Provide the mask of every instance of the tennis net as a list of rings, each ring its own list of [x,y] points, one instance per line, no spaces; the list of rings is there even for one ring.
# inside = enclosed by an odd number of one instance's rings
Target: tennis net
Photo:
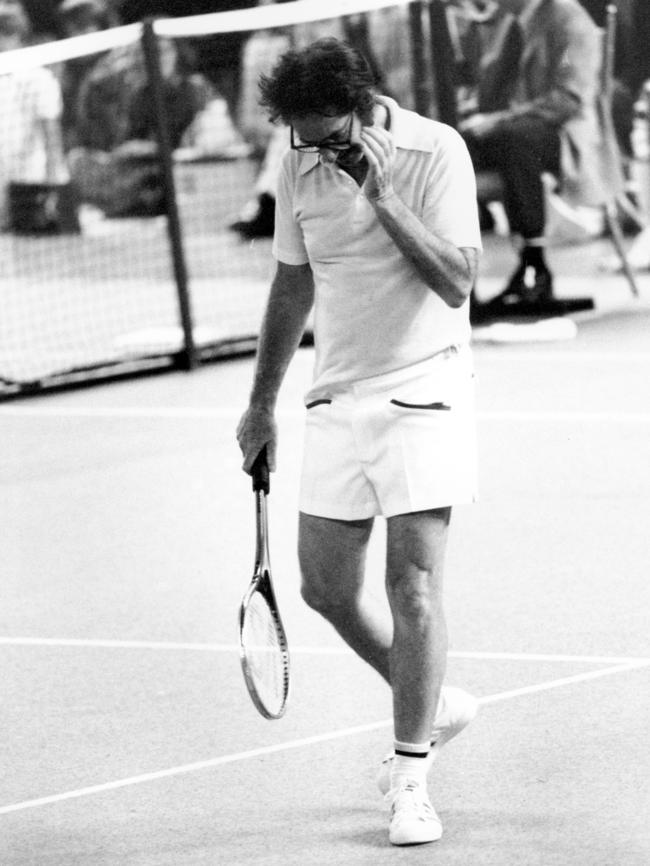
[[[286,147],[286,131],[272,126],[257,105],[257,81],[286,49],[331,34],[359,47],[373,66],[381,90],[394,96],[406,107],[435,110],[422,46],[426,37],[426,16],[421,4],[407,0],[332,0],[325,9],[320,0],[297,0],[239,11],[163,19],[0,53],[0,102],[5,132],[0,132],[0,158],[11,165],[0,234],[3,315],[0,319],[0,398],[56,385],[161,365],[191,368],[203,360],[254,346],[273,270],[268,232],[246,241],[232,226],[248,202],[253,202],[263,189],[271,192],[277,156]],[[45,177],[17,162],[16,142],[34,120],[45,117],[59,124],[64,148],[57,170]]]

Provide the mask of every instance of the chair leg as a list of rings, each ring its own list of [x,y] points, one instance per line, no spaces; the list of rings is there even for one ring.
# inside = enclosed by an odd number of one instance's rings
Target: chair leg
[[[618,216],[617,203],[613,202],[604,205],[604,214],[607,230],[617,253],[620,259],[623,271],[628,281],[632,293],[634,297],[639,297],[639,292],[635,277],[629,263],[624,243],[623,235]]]

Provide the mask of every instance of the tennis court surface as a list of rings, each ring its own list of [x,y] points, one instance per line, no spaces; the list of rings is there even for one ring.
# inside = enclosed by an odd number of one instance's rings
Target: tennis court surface
[[[286,718],[269,723],[257,715],[244,688],[236,648],[236,610],[253,568],[253,499],[233,435],[252,375],[252,359],[241,359],[176,374],[0,405],[3,543],[0,642],[3,674],[0,818],[0,862],[5,866],[210,866],[373,864],[645,866],[650,863],[650,762],[648,750],[650,672],[648,491],[650,484],[649,305],[637,308],[582,322],[576,340],[541,345],[477,343],[482,470],[480,504],[455,511],[448,563],[447,608],[451,640],[448,680],[480,697],[480,716],[441,756],[431,778],[431,795],[446,828],[441,843],[397,850],[387,842],[387,815],[373,778],[391,738],[389,693],[376,676],[347,652],[335,633],[300,601],[295,550],[297,477],[302,421],[300,396],[310,376],[312,350],[301,350],[290,369],[280,403],[281,454],[269,501],[273,573],[292,651],[293,695]],[[382,596],[382,526],[378,525],[369,560],[369,591]]]

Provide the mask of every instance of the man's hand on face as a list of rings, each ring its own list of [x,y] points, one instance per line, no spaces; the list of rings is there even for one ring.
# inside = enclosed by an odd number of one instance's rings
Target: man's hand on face
[[[361,129],[361,139],[363,150],[368,166],[368,172],[363,187],[364,192],[369,200],[380,200],[385,199],[394,194],[393,177],[396,149],[392,134],[381,126],[368,126]]]

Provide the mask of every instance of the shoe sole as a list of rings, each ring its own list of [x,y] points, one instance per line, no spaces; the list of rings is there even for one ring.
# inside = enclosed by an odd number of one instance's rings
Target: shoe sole
[[[442,838],[443,832],[441,827],[439,831],[419,834],[397,834],[391,835],[389,832],[389,840],[392,845],[401,847],[421,845],[438,841]]]
[[[412,846],[430,843],[438,841],[442,838],[443,832],[442,824],[435,829],[431,828],[427,831],[419,827],[411,833],[402,831],[393,833],[389,832],[389,840],[392,845],[399,846]]]

